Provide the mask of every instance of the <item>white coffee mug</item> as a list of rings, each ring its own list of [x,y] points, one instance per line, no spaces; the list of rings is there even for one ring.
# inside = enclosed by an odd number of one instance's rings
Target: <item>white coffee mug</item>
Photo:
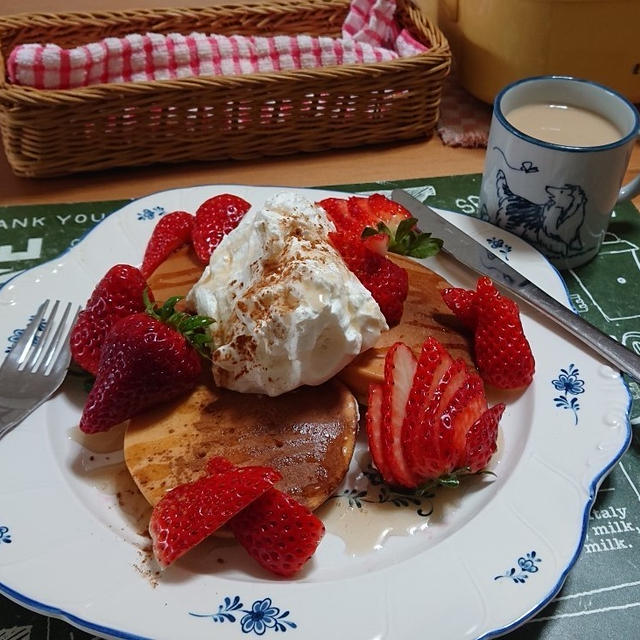
[[[586,263],[597,254],[603,239],[615,204],[640,194],[640,175],[621,188],[622,181],[639,131],[640,119],[634,106],[621,95],[606,87],[586,80],[560,76],[543,76],[524,79],[507,86],[496,96],[488,143],[480,195],[480,213],[481,217],[523,238],[542,252],[559,269],[568,269]],[[564,109],[551,114],[562,115],[564,124],[544,121],[550,109]],[[591,143],[586,139],[599,132],[602,124],[602,137]],[[582,146],[582,139],[591,146]]]

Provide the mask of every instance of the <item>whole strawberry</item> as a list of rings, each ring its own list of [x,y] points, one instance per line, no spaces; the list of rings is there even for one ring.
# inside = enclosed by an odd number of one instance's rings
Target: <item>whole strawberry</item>
[[[207,264],[213,251],[218,245],[224,236],[234,229],[250,208],[251,204],[239,197],[231,194],[221,194],[205,201],[196,212],[195,220],[192,232],[193,247],[198,257],[203,264]]]
[[[150,519],[149,530],[152,539],[154,555],[160,564],[166,567],[217,530],[272,487],[274,483],[281,479],[279,472],[268,467],[253,466],[243,467],[236,467],[224,459],[213,458],[209,463],[207,469],[209,475],[178,486],[166,493],[155,506]]]
[[[162,262],[166,260],[175,250],[186,244],[191,243],[191,235],[195,217],[186,211],[176,211],[167,214],[160,218],[153,231],[146,248],[141,269],[143,276],[148,278]]]
[[[148,285],[140,270],[127,264],[117,264],[109,270],[96,286],[84,309],[79,315],[70,336],[70,346],[73,359],[81,367],[93,375],[97,374],[101,351],[106,334],[119,319],[145,309],[143,294]],[[148,296],[153,300],[152,294],[149,290]]]
[[[330,233],[330,239],[333,245],[340,254],[347,266],[356,276],[378,304],[389,326],[397,325],[401,319],[405,300],[408,293],[408,275],[405,269],[397,265],[384,256],[368,249],[360,239],[336,233]]]
[[[476,363],[485,382],[502,389],[514,389],[527,386],[531,383],[535,369],[535,363],[529,343],[524,334],[517,304],[499,293],[489,278],[481,278],[478,282],[476,290],[477,296],[478,318],[474,336],[474,350]]]
[[[229,522],[229,526],[237,539],[254,559],[271,572],[289,578],[299,571],[314,553],[325,532],[324,524],[310,510],[289,496],[276,489],[270,489],[246,507]]]
[[[441,290],[441,295],[445,303],[455,315],[468,329],[475,330],[478,319],[477,296],[476,291],[452,287]]]
[[[174,312],[174,305],[179,298],[172,298],[160,309],[154,309],[149,302],[147,311],[131,314],[117,321],[105,337],[95,382],[90,392],[81,417],[80,428],[85,433],[105,431],[149,407],[174,399],[193,388],[197,382],[201,372],[201,361],[198,349],[203,349],[208,338],[203,329],[213,321],[209,318]]]
[[[514,301],[500,294],[489,278],[483,277],[478,280],[475,291],[458,288],[444,289],[441,293],[446,304],[463,323],[474,332],[474,352],[476,364],[483,379],[489,384],[502,389],[515,389],[527,386],[531,383],[535,369],[535,361],[528,341],[523,330],[518,306]]]

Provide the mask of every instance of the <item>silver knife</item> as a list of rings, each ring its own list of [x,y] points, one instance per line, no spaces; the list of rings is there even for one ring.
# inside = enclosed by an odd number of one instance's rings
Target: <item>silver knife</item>
[[[418,221],[418,226],[443,240],[444,244],[442,250],[469,268],[488,277],[545,314],[549,318],[563,327],[625,373],[640,381],[640,357],[604,333],[558,302],[486,248],[479,242],[449,222],[432,209],[414,198],[402,189],[393,189],[391,199],[405,207]]]

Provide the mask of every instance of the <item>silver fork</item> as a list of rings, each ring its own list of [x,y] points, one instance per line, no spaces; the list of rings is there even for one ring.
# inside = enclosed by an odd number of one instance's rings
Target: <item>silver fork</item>
[[[70,363],[69,334],[80,309],[78,308],[70,320],[73,303],[68,303],[60,318],[56,318],[60,304],[56,299],[49,314],[45,317],[50,301],[46,300],[39,308],[35,315],[0,367],[0,440],[56,391],[63,381]]]

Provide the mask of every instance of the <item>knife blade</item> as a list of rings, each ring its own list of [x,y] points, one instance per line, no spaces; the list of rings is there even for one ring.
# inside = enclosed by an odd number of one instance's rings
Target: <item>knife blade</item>
[[[442,250],[473,271],[489,277],[496,283],[501,285],[519,298],[525,301],[587,345],[623,372],[640,381],[640,357],[630,350],[581,318],[578,314],[562,305],[476,240],[455,226],[429,207],[401,189],[393,189],[391,199],[405,207],[418,221],[418,226],[443,240],[444,244]]]

